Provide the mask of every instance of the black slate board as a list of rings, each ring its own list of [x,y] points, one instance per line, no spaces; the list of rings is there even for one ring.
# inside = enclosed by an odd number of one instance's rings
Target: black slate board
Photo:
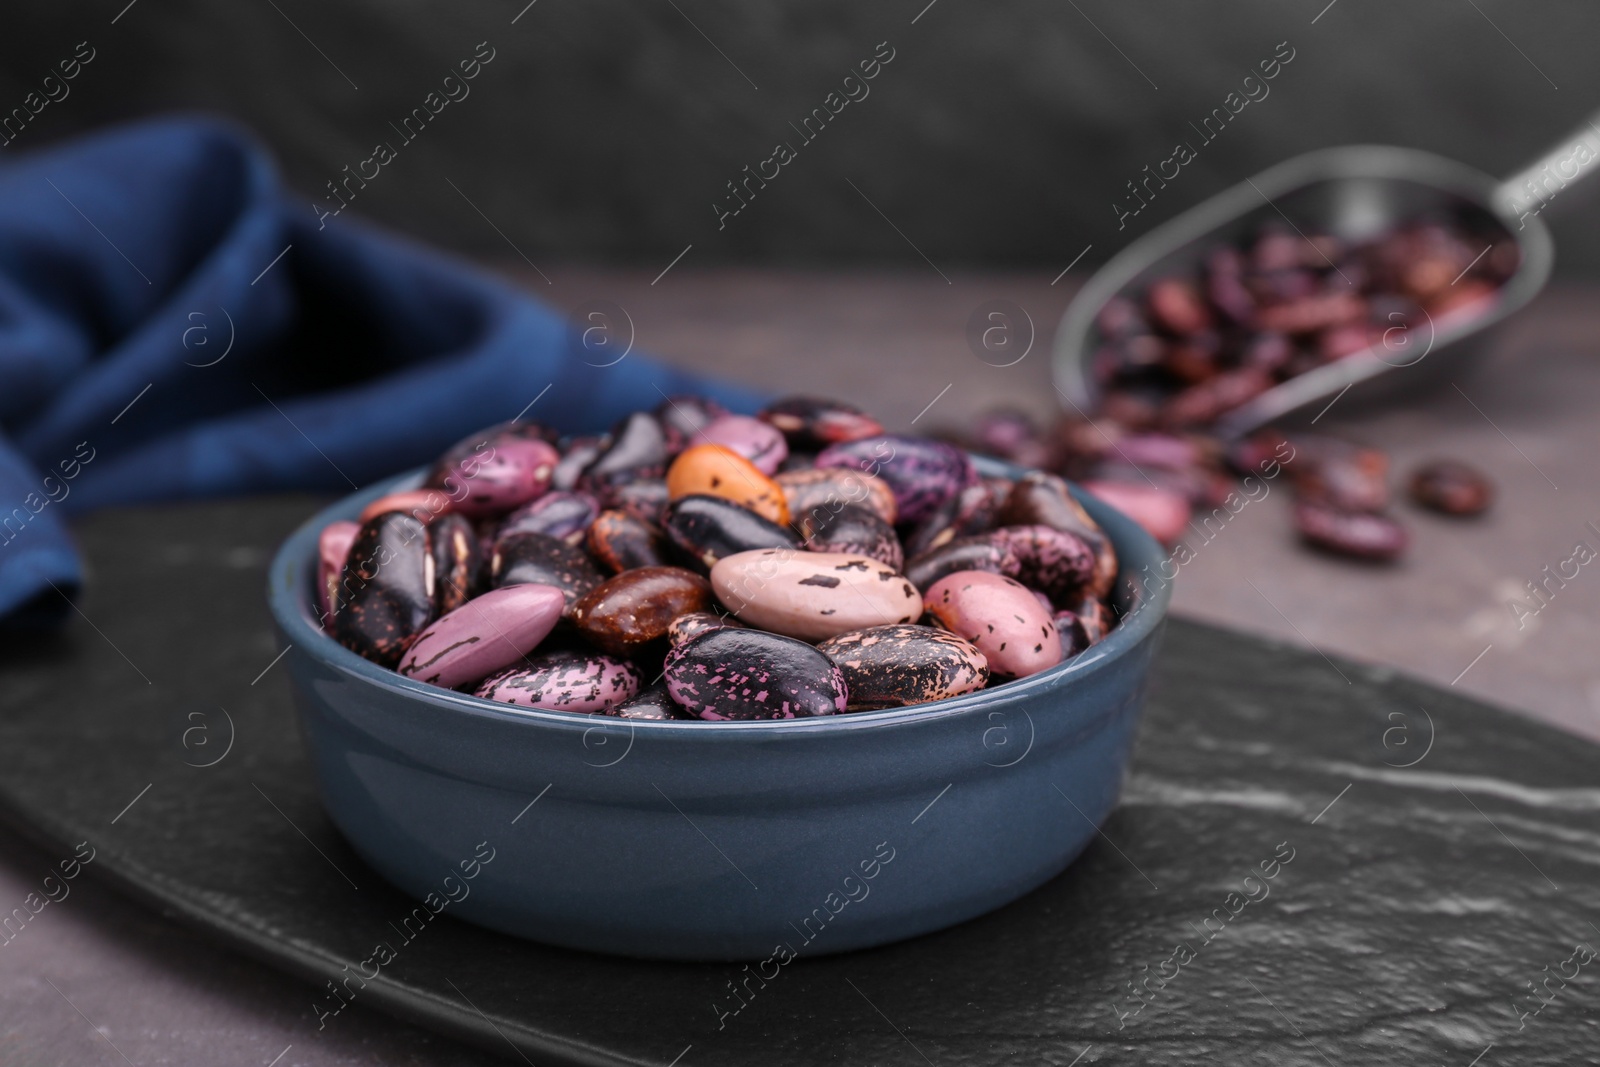
[[[1577,945],[1600,946],[1600,748],[1403,677],[1181,621],[1173,623],[1123,805],[1075,867],[1019,903],[953,930],[873,951],[792,963],[718,1027],[738,966],[643,963],[540,947],[441,918],[356,995],[359,1001],[532,1063],[729,1065],[898,1064],[1310,1064],[1405,1063],[1567,1065],[1594,1061],[1600,1048],[1600,960],[1578,967]],[[8,640],[0,669],[0,809],[62,857],[84,839],[98,851],[89,871],[260,959],[308,978],[307,997],[386,938],[411,904],[362,865],[324,817],[312,792],[262,595],[264,566],[277,542],[313,509],[306,497],[104,513],[79,531],[93,570],[88,597],[63,636]],[[1264,890],[1243,880],[1251,868],[1294,850]],[[903,839],[905,849],[941,829],[931,815]],[[1018,818],[1076,818],[1054,810],[1016,813]],[[1139,1013],[1130,983],[1154,990]],[[516,828],[508,826],[498,846],[516,848]]]

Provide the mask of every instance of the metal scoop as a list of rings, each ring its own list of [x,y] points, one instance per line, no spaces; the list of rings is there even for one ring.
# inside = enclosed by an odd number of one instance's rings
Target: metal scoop
[[[1140,291],[1161,277],[1196,274],[1206,254],[1220,244],[1241,242],[1269,220],[1285,220],[1304,233],[1319,230],[1355,243],[1439,209],[1456,209],[1498,224],[1521,250],[1520,264],[1489,301],[1475,304],[1470,312],[1410,326],[1401,335],[1385,330],[1365,349],[1284,381],[1222,416],[1212,430],[1230,440],[1316,403],[1327,404],[1352,386],[1364,401],[1407,392],[1484,349],[1492,328],[1528,302],[1547,282],[1553,259],[1552,240],[1538,212],[1575,180],[1600,164],[1599,114],[1557,146],[1503,182],[1455,161],[1422,151],[1382,146],[1352,146],[1310,152],[1278,165],[1194,207],[1131,243],[1092,276],[1065,311],[1055,340],[1054,375],[1057,388],[1071,405],[1092,413],[1099,399],[1090,361],[1100,345],[1096,316],[1112,296]]]

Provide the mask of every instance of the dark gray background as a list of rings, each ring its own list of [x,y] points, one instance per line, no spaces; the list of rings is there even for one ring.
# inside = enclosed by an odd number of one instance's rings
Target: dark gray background
[[[1568,133],[1600,100],[1600,69],[1594,61],[1600,6],[1575,0],[1335,0],[1215,3],[1001,0],[913,0],[538,0],[512,25],[527,0],[243,0],[225,5],[173,0],[98,0],[93,4],[35,4],[9,13],[0,44],[0,111],[10,110],[81,39],[98,49],[96,61],[2,155],[110,122],[172,108],[202,108],[242,118],[280,154],[294,187],[319,197],[323,183],[362,158],[482,40],[497,50],[464,101],[450,105],[360,196],[356,209],[416,235],[478,255],[560,261],[661,267],[692,242],[691,266],[725,262],[922,264],[911,243],[942,267],[1025,263],[1056,272],[1092,242],[1091,264],[1163,218],[1274,162],[1313,147],[1366,141],[1425,147],[1501,175]],[[1153,165],[1284,39],[1297,51],[1263,101],[1249,105],[1156,202],[1119,234],[1111,205],[1146,163]],[[885,39],[897,58],[757,200],[719,234],[711,205],[741,168],[765,158],[779,139]],[[1568,191],[1557,226],[1563,272],[1600,271],[1600,237],[1577,223],[1600,190]]]

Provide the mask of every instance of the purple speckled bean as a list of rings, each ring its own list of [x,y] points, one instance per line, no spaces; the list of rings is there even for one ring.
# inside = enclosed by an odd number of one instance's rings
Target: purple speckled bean
[[[743,456],[766,475],[775,474],[789,453],[785,437],[777,428],[762,420],[740,415],[724,415],[706,426],[694,439],[694,443],[711,443],[728,447]]]
[[[473,518],[507,511],[539,496],[549,488],[559,454],[545,441],[501,434],[485,442],[482,447],[463,457],[454,452],[447,454],[430,473],[426,486],[445,490],[454,502],[452,509]]]
[[[735,616],[718,614],[714,612],[690,612],[678,616],[669,624],[667,636],[670,645],[674,647],[684,644],[706,632],[727,627],[743,627]]]
[[[535,655],[522,665],[503,671],[484,680],[475,692],[477,696],[518,706],[584,713],[596,713],[630,700],[640,689],[640,676],[633,664],[604,655],[561,650]]]
[[[992,488],[979,479],[962,488],[938,507],[911,531],[904,544],[904,551],[908,557],[918,557],[960,538],[983,531],[991,525],[996,509]]]
[[[710,720],[782,719],[828,715],[846,711],[849,692],[840,671],[825,655],[804,642],[761,631],[730,627],[706,631],[669,652],[663,673],[672,699],[700,718]]]
[[[625,702],[606,709],[602,714],[623,719],[647,721],[683,721],[698,722],[703,720],[685,710],[674,701],[663,683],[658,683],[640,691],[636,696]]]
[[[1038,524],[1003,527],[986,535],[990,540],[1011,550],[1018,559],[1018,570],[1007,573],[1029,587],[1041,591],[1058,604],[1081,595],[1096,573],[1096,558],[1094,550],[1082,537],[1070,532]]]
[[[599,501],[590,494],[581,492],[552,491],[518,508],[506,517],[496,532],[495,544],[516,533],[536,532],[562,540],[572,545],[581,544],[588,528],[601,511]]]
[[[562,590],[549,586],[528,583],[505,587],[476,597],[432,623],[413,642],[397,668],[400,673],[443,688],[456,688],[516,664],[548,636],[561,616],[565,601]]]
[[[964,487],[977,479],[969,459],[962,451],[944,442],[893,435],[880,435],[830,446],[817,456],[815,466],[822,469],[837,468],[860,470],[875,475],[887,483],[894,493],[897,505],[897,523],[916,524],[931,515]]]

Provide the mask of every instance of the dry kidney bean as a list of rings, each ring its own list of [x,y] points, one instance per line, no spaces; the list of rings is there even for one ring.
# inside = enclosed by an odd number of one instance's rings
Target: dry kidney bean
[[[640,687],[640,673],[631,663],[601,654],[562,649],[527,656],[517,665],[485,678],[475,691],[478,696],[519,706],[561,711],[603,713],[635,697]]]
[[[621,486],[637,480],[663,478],[668,464],[679,449],[683,437],[650,413],[636,412],[621,421],[611,432],[609,445],[582,471],[577,480],[576,487],[591,493],[607,506],[613,503],[616,490]]]
[[[1118,569],[1111,541],[1055,476],[1036,472],[1021,480],[979,477],[965,452],[942,440],[886,435],[877,420],[843,403],[806,398],[779,401],[752,419],[689,396],[621,420],[607,436],[562,440],[534,422],[496,426],[455,446],[433,466],[425,490],[395,492],[370,504],[361,522],[331,523],[319,539],[315,597],[333,637],[375,662],[431,683],[522,706],[653,721],[776,718],[872,710],[940,700],[1045,669],[1072,651],[1051,620],[1059,607],[1086,648],[1116,623],[1108,598]],[[1180,483],[1184,461],[1205,451],[1190,439],[1149,435],[1126,439],[1129,454],[1165,465]],[[995,422],[993,440],[1042,456],[1065,454],[1023,416]],[[1172,323],[1194,320],[1199,293],[1173,292],[1167,314]],[[665,681],[641,691],[641,680],[660,673]],[[937,589],[939,605],[925,603],[924,592]]]
[[[433,559],[435,586],[435,612],[441,616],[453,611],[477,593],[484,556],[478,535],[469,522],[458,514],[444,514],[432,523],[428,531],[429,549]]]
[[[693,445],[678,455],[667,472],[666,481],[669,501],[692,495],[707,495],[723,498],[778,525],[787,525],[791,518],[783,488],[738,451],[718,444]]]
[[[905,539],[904,552],[910,555],[919,555],[961,537],[986,529],[991,526],[997,507],[994,487],[979,479],[966,485],[937,508],[910,531]]]
[[[748,416],[727,415],[717,419],[700,431],[695,440],[699,442],[723,445],[734,450],[747,459],[763,473],[769,475],[775,474],[788,456],[787,443],[782,433],[769,423]]]
[[[976,480],[976,473],[964,452],[946,442],[894,435],[878,435],[831,446],[816,456],[816,467],[861,471],[873,475],[887,483],[895,495],[898,524],[915,524],[926,518],[967,485]]]
[[[663,526],[676,557],[692,569],[706,573],[721,559],[737,553],[764,548],[798,549],[801,539],[790,529],[779,525],[722,497],[703,495],[689,495],[671,502],[665,512]]]
[[[848,689],[838,667],[814,647],[802,641],[763,631],[739,628],[721,628],[700,634],[674,649],[667,655],[664,669],[666,684],[673,699],[692,714],[707,720],[781,719],[830,715],[847,711]],[[758,678],[761,685],[748,684]]]
[[[317,603],[321,620],[326,627],[341,606],[340,589],[343,569],[351,547],[361,529],[361,523],[342,520],[328,524],[319,534]]]
[[[906,569],[906,575],[915,587],[924,592],[946,575],[960,571],[985,571],[991,573],[1014,575],[1020,572],[1021,565],[1009,544],[1000,542],[984,533],[951,542],[912,560]]]
[[[1096,561],[1093,549],[1080,536],[1045,525],[1001,527],[988,535],[992,541],[1011,550],[1017,560],[1017,571],[1011,575],[1030,588],[1045,595],[1051,603],[1063,603],[1080,595],[1094,578]]]
[[[1297,530],[1308,543],[1342,555],[1379,561],[1392,560],[1402,553],[1408,542],[1408,534],[1395,520],[1380,514],[1347,511],[1308,501],[1302,501],[1295,504],[1294,517]]]
[[[667,635],[668,642],[674,647],[681,645],[705,632],[726,627],[739,627],[743,625],[735,618],[711,612],[687,612],[676,617],[669,625]]]
[[[893,490],[881,479],[866,473],[852,470],[807,468],[782,472],[774,479],[783,489],[792,519],[802,520],[807,516],[818,518],[848,504],[856,504],[872,510],[888,523],[896,523],[898,515]]]
[[[460,609],[441,616],[411,642],[397,669],[403,674],[446,688],[475,682],[488,675],[513,666],[550,634],[562,616],[564,601],[560,591],[547,585],[523,584],[490,591],[470,601]],[[484,635],[492,630],[495,639],[485,640]]]
[[[1205,250],[1192,269],[1148,280],[1106,301],[1096,316],[1097,347],[1088,368],[1101,393],[1096,419],[1065,419],[1048,430],[1014,409],[1000,409],[979,419],[966,443],[971,449],[1078,479],[1169,544],[1186,536],[1192,514],[1200,522],[1239,493],[1226,474],[1269,481],[1287,469],[1298,504],[1295,523],[1304,540],[1328,551],[1365,559],[1391,559],[1403,552],[1408,538],[1389,508],[1388,461],[1384,453],[1319,436],[1289,438],[1270,430],[1224,447],[1206,436],[1215,420],[1285,380],[1373,348],[1393,363],[1408,355],[1388,341],[1395,331],[1482,312],[1521,263],[1517,243],[1494,220],[1461,212],[1411,221],[1355,242],[1273,221],[1252,236]],[[1494,490],[1481,474],[1451,460],[1418,469],[1407,486],[1416,504],[1450,514],[1475,514],[1490,506]],[[998,524],[1055,523],[1030,511],[1039,476],[1029,475],[994,521]],[[925,567],[920,543],[910,567]]]
[[[625,719],[658,721],[697,719],[673,699],[665,683],[661,682],[646,688],[630,699],[607,707],[599,714]]]
[[[667,561],[664,537],[659,528],[626,511],[608,510],[598,515],[587,530],[586,543],[590,555],[611,572],[618,573],[634,568],[665,565]]]
[[[981,571],[960,571],[946,576],[929,588],[926,599],[928,615],[943,626],[972,643],[985,657],[992,675],[1009,679],[1029,676],[1059,663],[1065,655],[1049,609],[1029,588],[1010,578]]]
[[[807,550],[863,555],[883,563],[898,572],[904,569],[903,547],[893,527],[874,512],[856,505],[847,504],[835,511],[819,510],[801,517],[798,527]]]
[[[794,552],[778,549],[763,549],[733,555],[720,560],[711,570],[710,579],[718,600],[744,622],[759,629],[816,642],[840,633],[869,626],[913,622],[923,613],[923,596],[905,577],[883,563],[864,556],[830,552]]]
[[[668,487],[665,479],[643,478],[618,486],[613,493],[613,506],[631,514],[648,523],[659,525],[670,498]]]
[[[574,489],[584,469],[596,461],[609,445],[609,438],[602,436],[576,438],[570,442],[554,469],[552,476],[552,489],[569,491]]]
[[[654,411],[655,417],[683,442],[696,441],[700,432],[718,419],[728,414],[727,408],[708,398],[689,395],[676,395],[663,400]]]
[[[1297,461],[1292,470],[1296,489],[1302,499],[1343,511],[1374,512],[1383,510],[1389,505],[1388,456],[1377,450],[1353,446],[1341,441],[1301,437],[1296,439]]]
[[[1423,465],[1413,472],[1409,485],[1410,496],[1420,505],[1445,514],[1466,516],[1479,514],[1488,509],[1494,497],[1492,484],[1484,474],[1467,464],[1450,460],[1436,460]]]
[[[514,584],[533,583],[552,586],[563,590],[569,612],[578,599],[602,582],[603,578],[583,550],[551,536],[535,532],[515,533],[497,542],[490,560],[488,577],[491,588],[500,588]]]
[[[867,710],[916,704],[954,697],[984,687],[990,674],[987,658],[971,643],[949,631],[921,625],[901,624],[873,627],[844,633],[823,641],[816,647],[840,669],[849,693],[848,710]]]
[[[572,608],[571,615],[579,633],[593,645],[614,655],[631,656],[641,652],[645,646],[664,639],[673,620],[683,614],[706,612],[713,604],[710,587],[705,578],[679,567],[651,566],[624,571],[589,591]]]
[[[556,490],[549,493],[513,511],[500,522],[496,529],[496,542],[516,533],[537,532],[563,540],[570,544],[576,545],[582,542],[585,532],[601,510],[598,502],[591,494]]]
[[[815,452],[834,444],[875,436],[883,432],[883,425],[854,407],[837,401],[807,397],[795,397],[779,401],[762,410],[757,417],[779,429],[785,436],[791,449],[801,452]]]
[[[474,517],[500,513],[542,495],[550,486],[559,454],[548,442],[513,432],[501,432],[481,438],[464,440],[441,457],[428,477],[426,487],[443,491],[450,497],[453,510]]]
[[[430,561],[426,527],[411,515],[401,511],[381,513],[361,525],[348,552],[336,598],[333,632],[341,644],[370,660],[391,668],[397,665],[410,642],[434,617],[434,572]]]
[[[1090,595],[1102,598],[1109,595],[1118,569],[1116,553],[1110,540],[1072,495],[1068,484],[1061,477],[1044,472],[1030,472],[1016,482],[1000,505],[996,518],[996,525],[1009,526],[1043,525],[1075,534],[1089,546],[1095,555],[1095,567],[1086,591]]]

